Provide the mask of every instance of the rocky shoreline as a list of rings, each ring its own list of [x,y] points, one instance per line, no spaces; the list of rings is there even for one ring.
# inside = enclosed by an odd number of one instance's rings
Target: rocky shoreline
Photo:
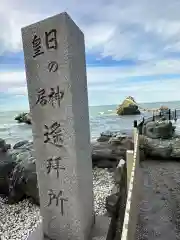
[[[33,143],[29,141],[23,141],[19,142],[10,149],[10,145],[6,144],[4,140],[1,140],[0,150],[0,194],[8,197],[8,202],[11,204],[16,203],[25,197],[29,197],[37,204],[39,204],[39,196],[38,191],[36,171],[34,154]],[[115,169],[118,164],[120,159],[126,159],[126,149],[132,150],[134,147],[133,140],[132,138],[118,132],[114,133],[110,132],[106,132],[101,134],[100,138],[95,142],[91,143],[92,149],[92,158],[93,168],[97,167],[102,168]]]
[[[39,209],[39,197],[35,164],[36,160],[34,154],[33,143],[29,141],[22,141],[17,143],[12,147],[2,139],[0,139],[0,197],[0,214],[1,218],[0,223],[0,236],[3,236],[3,239],[26,239],[26,236],[30,234],[41,220]],[[117,204],[119,192],[115,186],[121,177],[118,173],[118,165],[121,159],[126,160],[126,151],[134,149],[133,137],[121,132],[114,132],[108,131],[101,134],[97,141],[91,143],[92,151],[93,175],[94,205],[95,211],[97,215],[102,215],[107,213],[113,216],[114,210]],[[140,149],[140,160],[146,160],[149,156],[153,159],[161,158],[165,160],[175,159],[180,160],[180,136],[177,136],[175,129],[171,122],[163,118],[159,118],[153,121],[151,117],[141,125],[141,131],[139,147]],[[23,222],[25,218],[28,219],[26,226],[24,226],[19,222]],[[4,226],[4,221],[9,222]],[[18,238],[16,233],[18,233]]]
[[[37,182],[34,152],[33,143],[29,141],[22,141],[17,143],[12,147],[2,139],[0,139],[0,194],[8,197],[8,202],[12,204],[17,202],[26,197],[30,198],[37,204],[39,204],[39,198]],[[172,122],[162,118],[160,118],[154,121],[150,120],[143,123],[142,130],[142,135],[140,135],[140,141],[139,146],[142,160],[148,157],[155,158],[169,159],[173,158],[180,159],[180,136],[176,136],[175,128],[172,124]],[[128,136],[127,134],[120,132],[114,132],[108,131],[100,134],[102,135],[96,141],[91,143],[92,151],[92,160],[93,168],[107,168],[112,170],[116,169],[120,159],[124,159],[126,162],[126,150],[134,150],[134,144],[132,136]]]

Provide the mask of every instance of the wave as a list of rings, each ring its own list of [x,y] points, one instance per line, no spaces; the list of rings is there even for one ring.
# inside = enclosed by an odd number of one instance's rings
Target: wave
[[[18,123],[9,123],[5,124],[0,124],[0,131],[3,131],[14,127],[18,127],[21,125]]]

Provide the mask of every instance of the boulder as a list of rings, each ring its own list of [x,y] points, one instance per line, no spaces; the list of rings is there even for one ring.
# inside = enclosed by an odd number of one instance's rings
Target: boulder
[[[39,195],[37,183],[36,165],[35,164],[34,152],[32,142],[28,142],[28,143],[21,145],[19,142],[19,147],[12,150],[11,152],[11,156],[15,159],[16,165],[12,172],[11,177],[9,183],[9,203],[15,203],[25,197],[30,197],[35,203],[39,204]]]
[[[106,201],[105,206],[107,211],[110,215],[111,217],[114,213],[115,215],[115,213],[117,209],[118,200],[119,198],[118,193],[114,194],[112,194],[106,198]]]
[[[11,146],[10,144],[6,144],[5,140],[0,138],[0,152],[7,152],[9,148],[10,150]]]
[[[15,120],[19,122],[17,123],[22,123],[31,124],[32,120],[30,114],[28,113],[22,113],[15,117]]]
[[[161,105],[163,106],[160,106],[159,110],[169,110],[169,107],[167,106]]]
[[[35,160],[34,154],[33,143],[28,141],[21,141],[14,145],[13,149],[10,149],[6,152],[0,152],[0,194],[5,194],[8,198],[10,204],[16,203],[25,197],[29,197],[37,204],[39,204],[39,193],[37,183],[36,167],[35,163],[36,159]],[[115,169],[118,164],[120,158],[126,159],[126,149],[132,150],[134,146],[132,138],[118,132],[109,134],[109,138],[112,137],[111,141],[101,142],[97,142],[91,143],[92,149],[92,158],[93,166],[97,166],[102,168],[106,168]],[[5,146],[5,142],[1,141],[2,145],[0,146]]]
[[[162,106],[158,109],[160,110],[160,114],[163,115],[169,114],[169,108],[166,106]]]
[[[110,138],[109,141],[110,144],[116,144],[114,145],[121,144],[123,140],[127,138],[127,135],[123,134],[118,134],[120,135],[117,135],[113,137]]]
[[[4,152],[0,152],[0,194],[7,196],[8,196],[9,192],[9,179],[12,172],[16,164],[15,160],[9,154]]]
[[[134,99],[135,98],[133,98],[130,96],[126,98],[121,105],[120,104],[117,110],[117,114],[120,115],[135,115],[140,114],[140,110],[139,112],[138,106]]]
[[[167,139],[171,138],[174,134],[175,126],[173,126],[171,121],[166,120],[162,118],[157,121],[150,121],[143,124],[142,130],[142,134],[150,138],[155,139],[161,138],[163,139]]]
[[[172,148],[171,157],[174,158],[180,158],[180,138],[174,138],[172,141]]]
[[[116,137],[118,134],[122,134],[118,131],[108,131],[110,130],[103,132],[101,133],[99,138],[96,140],[99,142],[103,142],[110,141],[108,140],[112,137]]]
[[[103,159],[97,162],[95,163],[97,164],[92,164],[95,166],[99,168],[102,168],[115,169],[118,162],[118,160],[116,161],[111,161],[108,159]]]
[[[145,155],[153,157],[159,157],[165,159],[167,159],[171,157],[172,150],[172,146],[171,142],[167,141],[162,141],[159,139],[155,139],[147,138],[146,141],[147,139],[145,146]]]
[[[12,173],[12,178],[10,179],[9,190],[9,203],[13,204],[25,197],[29,197],[33,200],[32,201],[39,205],[39,194],[37,182],[37,176],[36,172],[35,159],[32,157],[28,159],[24,157],[23,161],[18,163],[15,167]]]
[[[174,137],[170,139],[155,139],[149,138],[146,136],[140,136],[140,142],[139,146],[141,151],[143,150],[144,153],[146,157],[148,156],[152,158],[154,158],[158,157],[162,159],[180,159],[180,138],[178,137]]]
[[[117,163],[121,158],[126,159],[126,150],[133,150],[134,148],[133,138],[123,135],[117,135],[117,139],[116,137],[112,137],[109,141],[103,142],[96,142],[92,143],[92,161],[95,166],[97,162],[104,160],[114,161]]]
[[[26,144],[28,144],[28,141],[26,140],[22,140],[24,141],[21,141],[17,143],[13,146],[13,149],[17,149],[21,147]]]

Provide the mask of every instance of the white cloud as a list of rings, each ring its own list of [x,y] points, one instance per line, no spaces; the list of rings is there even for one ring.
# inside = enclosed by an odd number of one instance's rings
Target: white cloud
[[[99,51],[104,56],[112,56],[116,59],[120,59],[124,57],[143,59],[155,59],[161,57],[164,51],[179,50],[180,38],[180,19],[179,14],[180,2],[175,0],[170,1],[166,0],[154,0],[150,1],[146,0],[142,0],[132,1],[134,0],[121,1],[113,0],[110,2],[102,0],[88,2],[81,0],[70,0],[62,1],[54,0],[45,2],[41,0],[36,1],[20,0],[1,0],[0,13],[1,30],[0,43],[0,51],[10,50],[17,51],[22,48],[20,31],[21,27],[45,18],[51,15],[59,13],[63,11],[67,11],[82,29],[85,34],[86,44],[86,48],[90,51]]]
[[[172,60],[169,63],[161,61],[155,65],[151,64],[151,70],[149,70],[149,66],[146,63],[142,66],[128,68],[126,67],[87,67],[87,72],[89,96],[90,105],[107,104],[117,103],[123,100],[126,96],[131,95],[135,97],[138,101],[142,102],[165,101],[177,100],[179,99],[180,79],[164,79],[156,76],[154,80],[145,78],[142,82],[142,76],[153,76],[160,73],[170,73],[175,71],[180,74],[180,70],[179,68],[178,61]],[[0,91],[8,92],[14,95],[27,95],[27,90],[24,71],[20,72],[6,72],[0,73]],[[133,82],[133,77],[137,77],[141,75],[141,79],[136,78]]]
[[[151,0],[128,0],[124,1],[114,0],[110,1],[100,0],[87,2],[83,0],[69,0],[63,1],[53,0],[49,1],[35,0],[30,1],[26,0],[1,0],[0,11],[1,32],[0,39],[0,55],[6,51],[15,52],[22,49],[20,28],[45,18],[63,11],[67,11],[84,32],[85,36],[87,51],[93,53],[100,53],[101,57],[111,56],[114,60],[119,60],[123,58],[127,58],[146,61],[146,63],[132,67],[92,67],[88,66],[87,70],[89,87],[90,104],[103,103],[112,103],[121,101],[127,95],[134,95],[140,101],[174,100],[179,98],[177,91],[180,86],[180,79],[172,80],[161,80],[157,78],[156,81],[134,82],[134,84],[127,79],[136,76],[140,76],[170,74],[180,74],[180,63],[178,59],[165,59],[164,55],[180,51],[180,19],[179,15],[180,1],[174,0]],[[7,91],[13,94],[26,94],[26,86],[25,75],[23,71],[10,71],[8,72],[0,72],[0,91]],[[96,83],[103,84],[100,86]]]
[[[12,84],[16,83],[14,84],[23,83],[25,80],[25,72],[23,71],[16,71],[12,72],[0,72],[0,81],[1,85],[4,84]]]
[[[180,74],[179,60],[170,59],[172,60],[165,60],[157,61],[156,63],[152,62],[150,62],[143,64],[135,66],[126,66],[122,67],[117,66],[105,67],[106,66],[99,67],[87,66],[87,70],[88,82],[90,85],[93,84],[97,84],[97,83],[101,84],[111,83],[117,80],[118,81],[125,81],[130,77],[138,77],[159,75],[166,74]],[[9,86],[13,87],[14,86],[26,84],[26,80],[25,72],[23,71],[12,71],[4,72],[6,71],[1,72],[0,70],[0,88],[4,86]]]

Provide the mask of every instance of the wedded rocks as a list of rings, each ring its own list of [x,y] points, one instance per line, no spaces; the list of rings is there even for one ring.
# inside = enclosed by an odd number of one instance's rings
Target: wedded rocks
[[[120,104],[117,110],[117,114],[120,115],[135,115],[140,114],[140,112],[138,108],[138,106],[133,97],[130,96],[126,98],[121,105]]]

